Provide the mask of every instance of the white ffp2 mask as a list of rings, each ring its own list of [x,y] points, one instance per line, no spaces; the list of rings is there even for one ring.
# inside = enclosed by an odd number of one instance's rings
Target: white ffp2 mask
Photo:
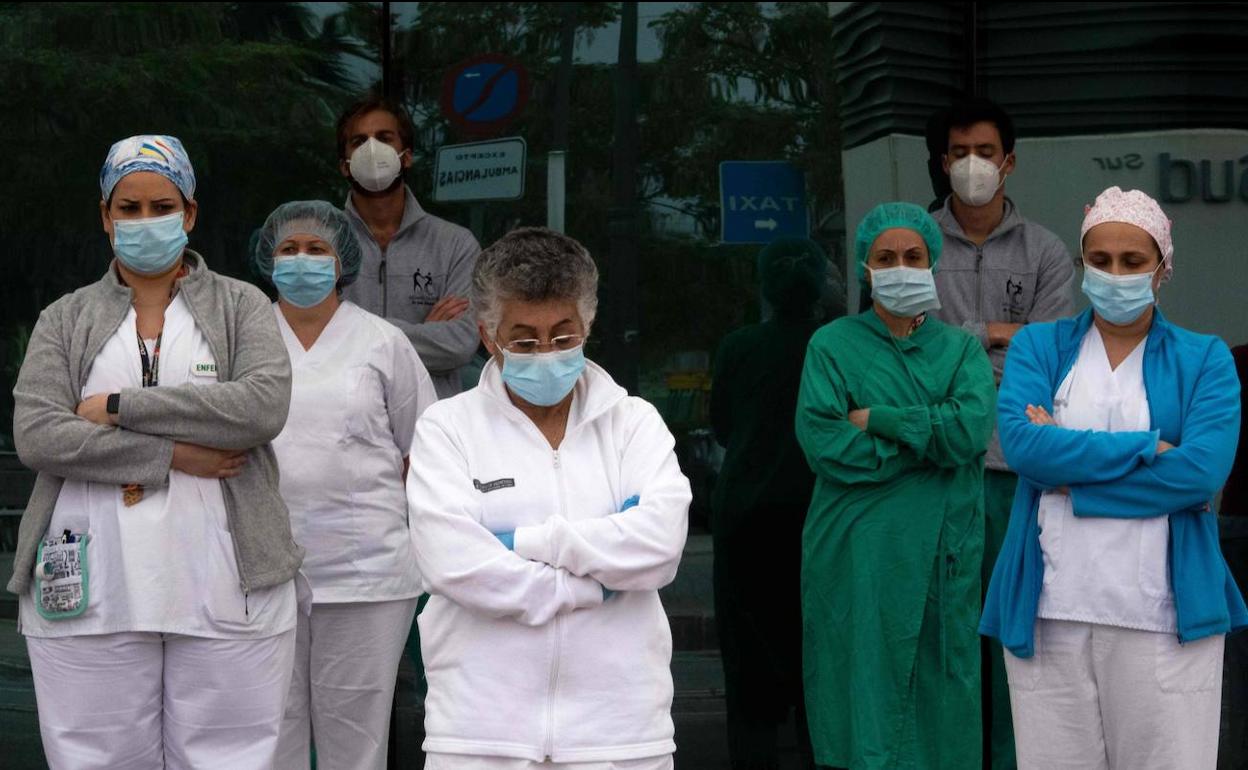
[[[951,187],[960,200],[971,206],[982,206],[991,201],[997,190],[1004,182],[1005,175],[1001,173],[1004,162],[1000,168],[984,158],[974,154],[971,154],[951,162],[949,171]]]
[[[401,155],[392,147],[371,137],[353,151],[348,162],[350,174],[363,188],[372,192],[379,192],[388,189],[402,171]]]

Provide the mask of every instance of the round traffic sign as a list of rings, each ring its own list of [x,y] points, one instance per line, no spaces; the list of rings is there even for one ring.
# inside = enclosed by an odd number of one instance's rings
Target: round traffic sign
[[[501,54],[484,54],[464,61],[451,68],[443,78],[441,100],[442,112],[450,122],[466,132],[476,134],[490,134],[502,131],[521,112],[528,100],[529,82],[526,70],[518,61]]]

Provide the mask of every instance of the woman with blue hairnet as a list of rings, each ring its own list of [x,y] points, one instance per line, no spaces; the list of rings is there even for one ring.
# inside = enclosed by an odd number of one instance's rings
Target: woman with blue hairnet
[[[817,480],[803,535],[802,581],[805,687],[811,736],[817,764],[857,768],[973,768],[981,766],[980,663],[976,621],[980,604],[980,562],[984,539],[982,508],[983,457],[991,433],[996,389],[989,361],[975,338],[926,314],[940,307],[932,278],[943,246],[939,227],[922,208],[906,203],[885,203],[870,211],[856,230],[855,247],[859,273],[871,286],[874,307],[856,316],[838,319],[815,333],[808,350],[798,403],[796,434]]]
[[[283,428],[290,396],[290,367],[268,301],[256,287],[215,274],[187,243],[197,215],[194,171],[178,138],[144,134],[113,144],[100,175],[100,214],[115,257],[102,279],[46,307],[35,327],[15,389],[15,439],[20,458],[39,474],[21,525],[10,590],[20,595],[20,626],[27,639],[46,757],[51,768],[227,767],[263,770],[272,767],[291,673],[296,621],[295,577],[303,555],[293,541],[270,442]]]
[[[307,550],[303,570],[313,589],[311,613],[299,617],[294,670],[276,765],[283,770],[309,767],[309,744],[313,741],[321,767],[384,768],[390,713],[398,664],[421,590],[408,531],[404,480],[417,417],[437,399],[431,379],[407,337],[396,326],[340,298],[341,289],[356,279],[362,258],[344,212],[323,201],[298,201],[279,205],[262,226],[252,254],[255,268],[278,289],[275,315],[292,367],[291,411],[285,427],[274,443],[281,470],[281,492],[290,510],[295,539]]]
[[[805,238],[775,240],[760,251],[758,262],[762,296],[774,311],[768,320],[738,329],[725,337],[716,354],[710,404],[711,421],[716,440],[726,448],[725,456],[712,498],[713,571],[716,620],[725,678],[729,756],[733,768],[774,767],[779,763],[778,729],[795,709],[799,733],[805,734],[801,660],[800,571],[801,533],[814,482],[792,430],[807,343],[822,321],[818,308],[828,269],[827,257],[817,243]],[[808,742],[798,741],[807,756]],[[759,571],[760,559],[770,567]]]

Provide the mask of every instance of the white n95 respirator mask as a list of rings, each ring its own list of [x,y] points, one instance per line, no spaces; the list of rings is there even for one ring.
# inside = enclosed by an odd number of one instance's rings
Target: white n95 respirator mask
[[[372,192],[378,192],[388,189],[402,171],[401,155],[392,147],[371,137],[353,151],[348,161],[349,171],[353,179],[365,189]]]
[[[951,163],[949,169],[950,183],[954,192],[961,201],[971,206],[983,206],[992,200],[996,192],[1004,182],[1005,175],[1001,173],[1001,168],[984,158],[974,154],[970,154]]]

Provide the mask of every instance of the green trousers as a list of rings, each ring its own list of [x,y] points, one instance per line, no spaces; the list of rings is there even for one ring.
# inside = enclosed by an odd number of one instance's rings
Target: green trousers
[[[405,647],[407,654],[418,672],[418,680],[417,685],[422,701],[427,692],[427,686],[421,650],[418,622],[418,618],[429,600],[430,594],[422,594],[418,600],[417,609],[411,625]]]
[[[1017,768],[1010,701],[1002,647],[998,640],[983,637],[982,682],[983,691],[984,767],[993,770],[1013,770]],[[1005,536],[1018,478],[1013,472],[985,470],[984,485],[985,539],[982,579],[982,587],[985,592]]]

